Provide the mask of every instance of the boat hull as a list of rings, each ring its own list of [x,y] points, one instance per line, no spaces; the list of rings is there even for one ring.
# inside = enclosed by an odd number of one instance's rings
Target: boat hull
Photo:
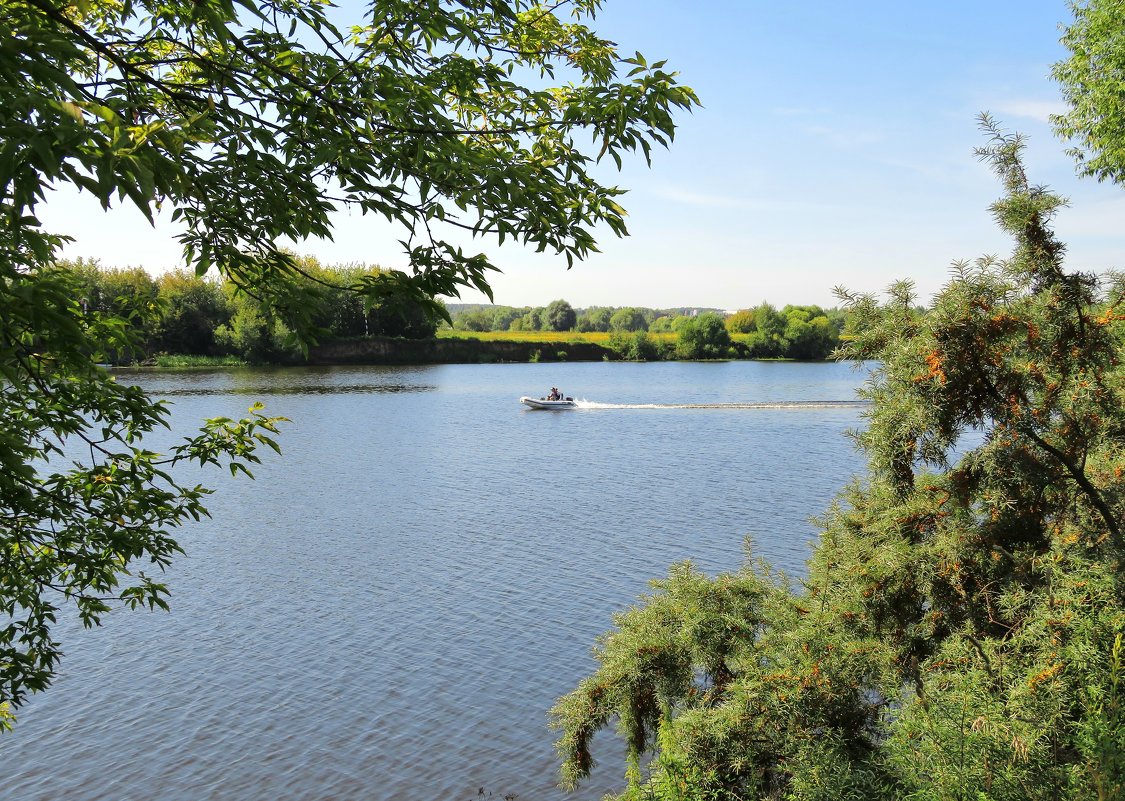
[[[520,398],[520,402],[532,409],[539,410],[564,410],[577,408],[577,404],[573,399],[555,400],[539,399],[525,396]]]

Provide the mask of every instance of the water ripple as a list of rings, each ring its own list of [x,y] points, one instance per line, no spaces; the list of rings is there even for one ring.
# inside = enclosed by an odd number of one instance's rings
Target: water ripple
[[[218,387],[211,386],[197,387],[176,387],[156,389],[152,393],[161,397],[182,396],[213,396],[236,395],[270,396],[275,395],[326,395],[408,393],[434,392],[437,387],[430,385],[415,385],[405,384],[399,385],[377,384],[329,385],[307,384],[295,384],[278,386],[264,385]]]
[[[293,420],[281,431],[282,458],[267,455],[253,483],[187,469],[184,476],[216,485],[208,504],[214,517],[181,533],[186,554],[166,576],[173,593],[170,614],[114,613],[90,632],[68,619],[58,629],[66,652],[57,684],[28,703],[0,753],[3,796],[18,801],[111,801],[229,799],[244,801],[476,799],[478,790],[535,801],[593,801],[622,785],[621,744],[607,733],[594,741],[601,766],[575,795],[562,794],[547,711],[591,669],[593,640],[671,564],[688,558],[709,574],[738,567],[749,535],[756,555],[798,574],[817,530],[809,523],[860,463],[843,431],[862,422],[860,404],[817,400],[846,397],[864,377],[839,366],[741,363],[636,365],[595,363],[322,370],[137,377],[154,394],[174,394],[173,427],[185,431],[202,417],[241,414],[244,394],[271,395],[267,411]],[[521,414],[511,404],[530,387],[563,385],[644,413]]]
[[[857,400],[817,400],[754,402],[696,403],[603,403],[584,400],[576,401],[578,409],[711,409],[734,410],[743,409],[747,410],[760,409],[807,409],[811,410],[828,408],[849,409],[862,409],[870,406],[870,402]]]

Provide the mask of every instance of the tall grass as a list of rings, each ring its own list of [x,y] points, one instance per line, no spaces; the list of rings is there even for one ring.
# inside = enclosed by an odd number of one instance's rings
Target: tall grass
[[[238,356],[221,356],[223,357],[188,355],[174,355],[160,354],[155,359],[155,363],[158,368],[173,369],[204,367],[236,367],[247,366],[248,362]]]

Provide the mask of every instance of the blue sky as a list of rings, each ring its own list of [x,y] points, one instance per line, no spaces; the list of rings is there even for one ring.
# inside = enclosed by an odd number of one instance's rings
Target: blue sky
[[[631,236],[620,241],[604,231],[601,253],[567,271],[563,259],[510,247],[490,248],[505,271],[493,279],[497,304],[538,306],[563,297],[576,306],[601,305],[748,307],[760,302],[835,305],[832,286],[877,293],[898,278],[913,279],[924,301],[946,281],[952,261],[1009,252],[1011,243],[993,226],[987,207],[999,194],[999,183],[971,151],[983,142],[975,116],[987,109],[1008,128],[1028,135],[1027,160],[1032,181],[1049,185],[1071,201],[1056,220],[1072,269],[1096,270],[1125,267],[1125,189],[1075,177],[1073,162],[1050,130],[1046,116],[1063,108],[1049,68],[1066,53],[1057,41],[1070,12],[1063,0],[1019,0],[765,3],[754,0],[608,0],[593,26],[628,53],[638,49],[651,60],[664,57],[699,94],[704,107],[684,116],[672,150],[656,153],[650,170],[639,159],[619,174],[607,171],[606,180],[630,189],[625,198]],[[42,215],[51,228],[78,238],[66,255],[99,257],[106,266],[143,266],[156,273],[180,263],[172,227],[154,229],[129,209],[102,214],[97,205],[60,194]],[[341,214],[333,242],[306,242],[297,247],[326,263],[357,262],[401,267],[395,232],[378,220]]]

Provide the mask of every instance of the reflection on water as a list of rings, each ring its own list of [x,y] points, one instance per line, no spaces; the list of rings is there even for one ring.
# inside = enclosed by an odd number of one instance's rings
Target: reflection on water
[[[158,797],[164,800],[475,799],[479,788],[532,801],[593,800],[622,785],[612,736],[597,743],[603,767],[573,796],[555,788],[557,766],[546,711],[591,668],[593,639],[671,563],[689,558],[710,574],[740,565],[748,535],[757,556],[799,574],[816,529],[808,522],[861,465],[843,431],[862,424],[863,407],[853,401],[864,374],[841,364],[731,363],[452,365],[404,368],[334,368],[117,374],[170,401],[173,427],[183,436],[204,417],[241,415],[254,396],[265,398],[267,414],[284,416],[281,458],[266,452],[253,482],[186,467],[184,477],[216,488],[207,503],[214,517],[179,533],[187,554],[170,569],[171,613],[111,613],[102,628],[86,631],[69,618],[58,627],[65,652],[58,684],[26,706],[0,751],[3,797],[26,801],[115,801]],[[516,399],[552,385],[619,410],[529,414]]]
[[[357,394],[407,392],[428,392],[436,389],[434,384],[423,381],[407,380],[419,372],[417,368],[376,367],[359,368],[240,368],[218,369],[210,368],[177,370],[123,369],[113,371],[118,382],[141,385],[153,395],[164,397],[238,394],[267,396],[278,395]]]
[[[169,397],[198,395],[252,395],[259,396],[282,395],[319,395],[426,392],[436,390],[435,386],[421,385],[397,385],[393,384],[371,385],[334,385],[298,384],[279,386],[257,384],[233,387],[215,387],[211,388],[197,387],[176,387],[164,389],[159,392],[160,397]]]

